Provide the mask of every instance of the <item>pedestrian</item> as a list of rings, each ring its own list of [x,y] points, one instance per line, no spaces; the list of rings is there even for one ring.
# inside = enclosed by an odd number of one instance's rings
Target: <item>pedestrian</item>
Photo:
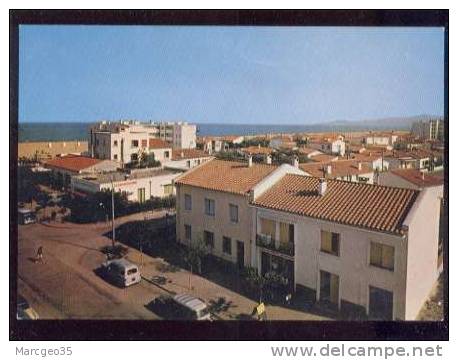
[[[40,245],[37,251],[37,262],[43,263],[43,247],[41,246]]]

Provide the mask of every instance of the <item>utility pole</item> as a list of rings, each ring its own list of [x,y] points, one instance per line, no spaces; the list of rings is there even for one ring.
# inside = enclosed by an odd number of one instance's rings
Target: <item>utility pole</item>
[[[114,192],[113,177],[111,178],[112,194],[112,246],[114,249],[115,245],[115,219],[114,202]]]

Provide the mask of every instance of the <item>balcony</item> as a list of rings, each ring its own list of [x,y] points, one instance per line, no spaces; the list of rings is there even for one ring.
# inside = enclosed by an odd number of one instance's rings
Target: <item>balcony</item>
[[[289,256],[294,256],[295,252],[294,251],[294,244],[289,242],[287,243],[280,243],[279,246],[275,246],[275,239],[274,239],[270,236],[262,234],[257,234],[256,237],[256,245],[263,248]]]

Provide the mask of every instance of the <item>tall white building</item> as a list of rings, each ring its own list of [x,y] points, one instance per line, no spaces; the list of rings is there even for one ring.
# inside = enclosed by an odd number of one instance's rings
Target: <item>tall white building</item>
[[[443,119],[432,119],[428,121],[421,121],[415,122],[412,126],[411,132],[417,137],[424,140],[435,140],[444,141],[444,123]]]
[[[186,149],[192,149],[196,147],[196,125],[190,124],[186,122],[162,122],[155,125],[158,130],[159,137],[164,140],[173,144],[173,148]]]
[[[125,164],[139,159],[143,153],[149,154],[154,153],[156,159],[162,162],[171,160],[171,156],[172,148],[178,149],[185,148],[183,149],[195,148],[196,144],[196,126],[185,123],[143,123],[136,121],[130,121],[108,122],[104,121],[94,125],[90,129],[88,149],[91,156],[96,158],[113,160]]]

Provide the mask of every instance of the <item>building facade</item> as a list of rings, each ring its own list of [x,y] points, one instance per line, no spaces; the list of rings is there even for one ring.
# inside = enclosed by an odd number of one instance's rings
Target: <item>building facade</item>
[[[411,132],[417,137],[423,140],[435,140],[444,141],[444,119],[432,119],[428,121],[421,121],[415,122],[412,126]]]
[[[357,183],[307,176],[298,167],[285,164],[277,167],[271,165],[253,164],[249,158],[248,163],[214,160],[193,169],[176,180],[177,192],[177,241],[191,247],[194,241],[203,241],[211,254],[242,266],[255,267],[261,275],[272,271],[285,278],[291,292],[308,294],[313,300],[338,309],[356,311],[375,319],[396,320],[414,320],[441,272],[439,230],[440,201],[433,193],[418,190]]]
[[[142,203],[154,197],[167,197],[175,194],[173,182],[182,172],[179,172],[161,169],[144,169],[134,171],[130,173],[122,172],[116,172],[100,174],[90,174],[75,176],[71,177],[71,186],[73,191],[84,193],[95,193],[101,191],[114,189],[115,192],[121,192],[126,194],[129,201]]]
[[[108,159],[120,162],[123,165],[131,162],[138,161],[142,153],[146,153],[155,152],[156,149],[167,149],[164,151],[169,151],[169,158],[171,157],[171,150],[173,147],[180,148],[195,148],[196,144],[196,126],[185,123],[142,123],[135,121],[121,121],[119,122],[102,122],[97,124],[90,128],[89,141],[88,147],[91,156],[100,159]],[[163,155],[157,156],[157,160],[161,161],[169,159]],[[151,145],[159,140],[164,144],[160,147]]]

